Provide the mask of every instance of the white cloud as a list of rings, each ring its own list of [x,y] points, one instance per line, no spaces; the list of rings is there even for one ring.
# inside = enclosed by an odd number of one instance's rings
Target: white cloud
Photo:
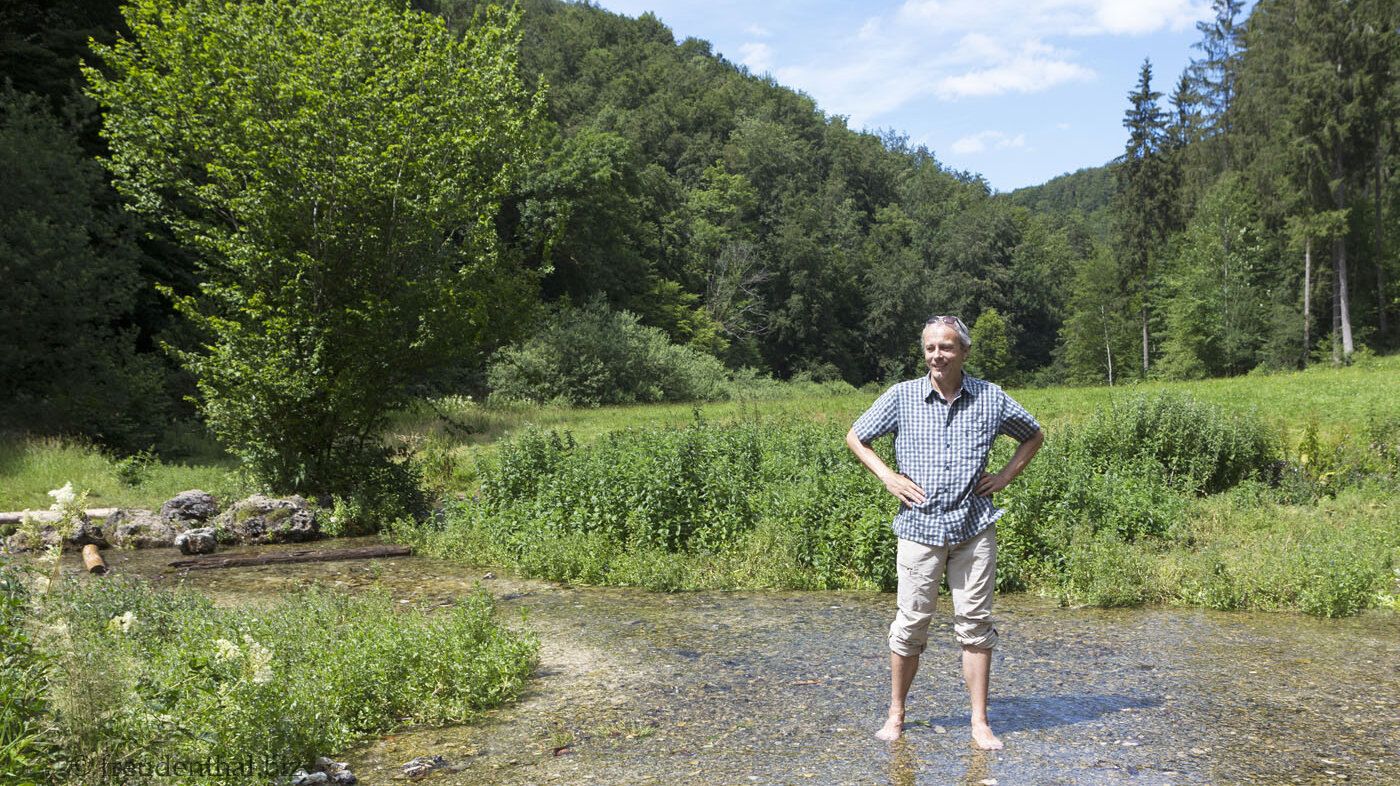
[[[997,130],[988,130],[960,138],[951,144],[950,149],[954,154],[963,155],[984,152],[990,142],[996,149],[1026,148],[1025,134],[1018,134],[1013,137]]]
[[[772,68],[772,50],[766,43],[752,42],[740,46],[740,56],[739,61],[753,72],[761,74],[770,72]]]
[[[1025,93],[1040,92],[1063,82],[1092,80],[1095,76],[1093,71],[1070,60],[1068,55],[1033,39],[1024,42],[1019,52],[1011,53],[993,51],[984,40],[971,41],[972,47],[980,51],[977,57],[969,59],[973,62],[993,62],[990,67],[976,68],[947,76],[937,82],[936,91],[940,97],[949,98],[996,95],[1014,92]],[[967,36],[964,43],[975,37]]]
[[[753,36],[765,38],[771,36],[771,32],[767,29],[758,25],[751,25],[744,31]]]
[[[772,53],[758,44],[743,45],[741,61],[756,71],[770,70],[778,80],[808,92],[824,107],[839,108],[856,128],[874,123],[903,106],[934,96],[944,100],[1043,92],[1067,83],[1090,81],[1097,77],[1082,52],[1065,44],[1094,37],[1138,35],[1166,29],[1182,29],[1210,16],[1209,0],[906,0],[884,12],[868,15],[825,50],[819,61],[774,67]]]

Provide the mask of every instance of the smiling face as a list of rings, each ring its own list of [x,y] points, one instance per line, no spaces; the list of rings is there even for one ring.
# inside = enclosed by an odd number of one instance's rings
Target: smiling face
[[[963,365],[969,349],[962,345],[958,332],[951,326],[943,324],[935,324],[925,327],[922,336],[922,341],[925,360],[934,384],[946,384],[956,385],[961,383]]]

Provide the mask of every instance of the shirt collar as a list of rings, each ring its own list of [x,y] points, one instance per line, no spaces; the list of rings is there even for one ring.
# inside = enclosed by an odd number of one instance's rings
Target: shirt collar
[[[921,377],[922,381],[921,393],[925,401],[935,398],[940,401],[943,401],[942,396],[938,395],[932,384],[930,373],[926,373]],[[963,396],[973,397],[974,393],[973,386],[969,385],[970,375],[965,371],[963,371],[959,392],[954,398],[954,402]]]

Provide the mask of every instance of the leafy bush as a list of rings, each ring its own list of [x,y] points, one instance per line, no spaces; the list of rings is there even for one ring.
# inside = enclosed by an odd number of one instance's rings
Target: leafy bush
[[[532,635],[507,632],[494,619],[491,595],[477,592],[444,612],[417,606],[405,609],[382,590],[356,596],[311,588],[266,607],[221,609],[199,594],[156,590],[143,582],[111,578],[98,582],[67,582],[47,606],[47,647],[56,656],[52,688],[54,720],[68,769],[56,775],[69,783],[93,779],[119,765],[139,765],[147,750],[179,760],[266,761],[288,773],[367,735],[384,732],[404,722],[441,723],[466,721],[517,693],[533,665],[537,644]]]
[[[19,785],[44,783],[43,763],[51,752],[44,734],[45,720],[48,708],[42,689],[45,682],[47,661],[31,642],[31,601],[24,575],[25,568],[0,561],[0,782]]]
[[[198,259],[201,286],[187,297],[165,290],[202,335],[179,355],[197,380],[203,414],[211,430],[275,493],[362,495],[412,506],[413,478],[379,444],[389,413],[409,402],[422,383],[446,366],[500,341],[513,325],[536,278],[499,250],[493,218],[536,154],[541,103],[516,77],[517,12],[484,8],[467,31],[450,33],[442,19],[386,0],[303,0],[295,4],[225,3],[218,0],[133,0],[124,11],[128,33],[111,45],[92,44],[101,62],[84,68],[89,93],[101,104],[113,183],[135,209],[167,225]],[[151,126],[152,117],[173,119],[167,126]]]
[[[1281,454],[1275,435],[1256,415],[1234,412],[1197,400],[1186,394],[1164,392],[1153,395],[1142,394],[1112,399],[1109,407],[1090,420],[1078,438],[1100,471],[1146,458],[1157,463],[1166,474],[1166,482],[1176,488],[1201,493],[1216,493],[1247,478],[1262,475]]]
[[[501,445],[495,462],[480,466],[481,496],[450,505],[441,530],[429,525],[396,529],[394,537],[407,537],[436,553],[457,553],[475,561],[505,565],[531,576],[592,583],[633,584],[660,589],[754,586],[819,588],[894,587],[893,536],[889,524],[895,503],[847,452],[837,427],[794,417],[716,425],[698,420],[685,428],[638,428],[612,432],[583,447],[566,434],[528,429]]]
[[[675,401],[699,401],[725,398],[726,373],[721,362],[712,356],[671,342],[663,331],[640,324],[636,315],[625,311],[613,311],[599,298],[580,308],[564,305],[552,311],[541,328],[523,342],[498,351],[489,364],[488,377],[494,401],[526,401],[577,406]]]

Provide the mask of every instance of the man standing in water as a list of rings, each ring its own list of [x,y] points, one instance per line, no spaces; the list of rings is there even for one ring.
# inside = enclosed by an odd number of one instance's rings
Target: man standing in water
[[[907,695],[923,652],[942,576],[946,573],[953,601],[955,634],[962,645],[962,671],[971,699],[972,740],[982,749],[993,750],[1003,747],[987,720],[987,695],[991,658],[998,637],[990,618],[995,580],[995,522],[1003,512],[993,507],[991,495],[1005,488],[1030,462],[1045,439],[1038,422],[998,386],[962,373],[971,342],[967,327],[955,316],[929,318],[921,335],[928,375],[892,386],[858,419],[845,438],[850,449],[901,503],[892,525],[898,539],[898,612],[888,634],[891,653],[891,699],[888,718],[876,736],[890,742],[901,736]],[[990,448],[999,433],[1021,442],[1010,461],[996,474],[985,472]],[[870,447],[871,440],[893,431],[898,472],[894,472]]]

